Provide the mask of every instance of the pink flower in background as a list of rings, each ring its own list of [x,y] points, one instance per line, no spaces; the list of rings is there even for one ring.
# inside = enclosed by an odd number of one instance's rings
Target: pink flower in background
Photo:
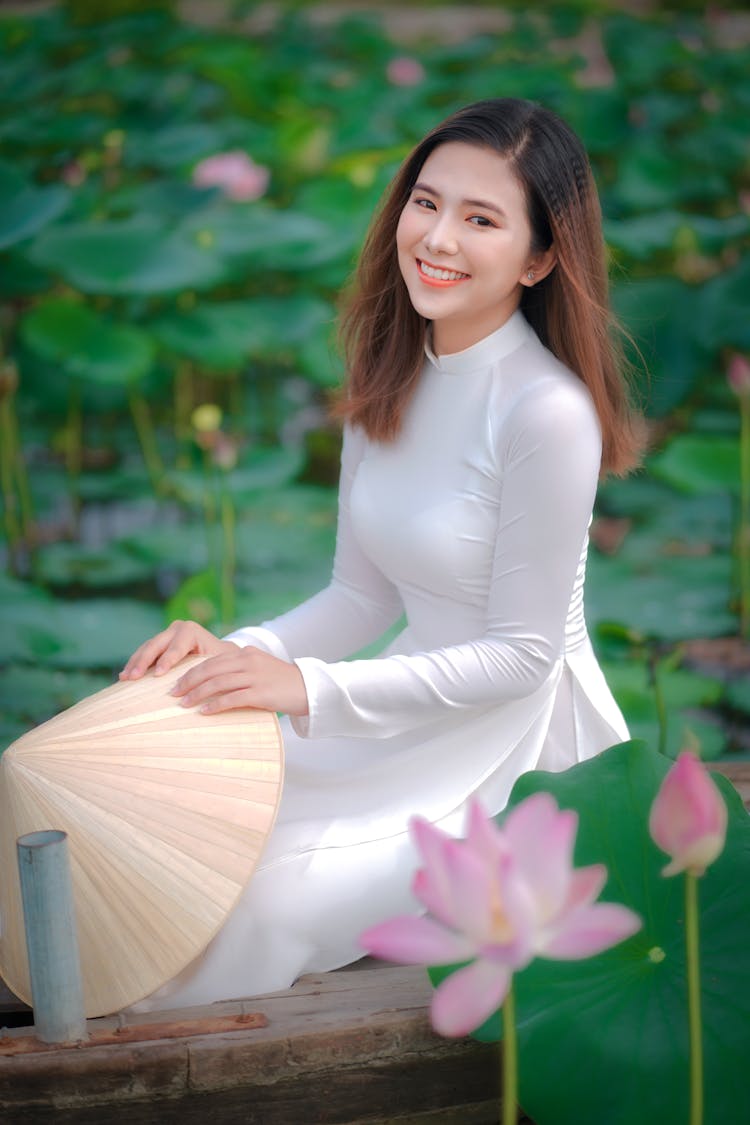
[[[212,156],[198,163],[193,170],[193,183],[199,187],[218,187],[230,198],[235,201],[248,201],[257,199],[263,195],[267,189],[271,172],[265,167],[257,164],[243,151],[233,151]]]
[[[536,955],[565,960],[584,959],[626,939],[640,928],[640,918],[623,905],[594,902],[606,881],[606,868],[600,864],[574,870],[572,862],[578,814],[559,810],[551,795],[539,792],[512,809],[501,828],[488,818],[478,801],[470,805],[467,840],[455,840],[420,818],[411,818],[410,829],[424,864],[415,876],[413,891],[429,915],[397,917],[367,930],[360,938],[361,946],[375,956],[406,963],[436,965],[472,961],[438,985],[430,1011],[434,1028],[445,1036],[463,1036],[476,1028],[498,1009],[509,990],[513,973],[525,967]]]
[[[391,60],[386,69],[386,75],[391,84],[396,86],[407,87],[418,85],[424,80],[426,73],[422,64],[416,58],[405,56],[400,56]]]
[[[704,875],[706,869],[720,854],[724,847],[727,825],[727,809],[722,796],[698,757],[692,751],[683,751],[664,779],[651,808],[649,830],[654,841],[660,849],[673,858],[662,873],[668,877],[685,871],[696,876]]]
[[[727,375],[728,382],[732,390],[737,394],[743,396],[750,396],[750,361],[742,355],[736,353],[732,357],[729,364]]]

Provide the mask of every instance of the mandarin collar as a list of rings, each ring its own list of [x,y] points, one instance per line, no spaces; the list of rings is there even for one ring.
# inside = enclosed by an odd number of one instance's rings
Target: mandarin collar
[[[432,365],[442,373],[453,375],[466,375],[489,366],[513,352],[527,340],[532,331],[521,310],[517,309],[501,327],[468,348],[458,352],[435,356],[431,346],[431,333],[429,328],[425,345],[425,354]]]

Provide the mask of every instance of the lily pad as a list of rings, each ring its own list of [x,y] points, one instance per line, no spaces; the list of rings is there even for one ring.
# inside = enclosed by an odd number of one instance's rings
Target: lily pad
[[[141,330],[129,325],[118,325],[80,302],[63,298],[53,298],[40,303],[22,319],[20,329],[24,343],[42,359],[62,366],[68,374],[97,383],[121,385],[138,379],[147,374],[153,364],[154,346],[150,337]]]
[[[616,1125],[659,1125],[688,1120],[688,1038],[685,972],[683,879],[662,877],[667,858],[650,840],[647,827],[650,806],[671,763],[642,743],[630,741],[557,775],[536,771],[522,775],[511,793],[511,806],[538,790],[552,793],[561,807],[575,809],[580,819],[575,854],[576,866],[604,861],[610,874],[602,899],[624,903],[640,915],[644,926],[638,934],[603,954],[576,963],[538,959],[516,977],[521,1104],[537,1125],[580,1125],[581,1121]],[[742,1120],[747,1106],[746,1062],[750,1046],[750,1025],[744,1000],[750,993],[750,950],[745,921],[750,907],[750,819],[736,791],[725,778],[713,775],[730,811],[725,850],[700,881],[703,1040],[706,1090],[705,1125]],[[476,1032],[476,1038],[492,1042],[501,1034],[497,1016]]]
[[[683,434],[674,438],[663,452],[651,459],[651,467],[656,476],[689,493],[740,492],[740,456],[739,439],[729,436],[693,434]]]
[[[676,641],[699,637],[711,637],[735,634],[738,622],[729,607],[732,585],[732,560],[727,554],[645,560],[639,563],[618,557],[606,559],[593,551],[589,557],[586,593],[588,623],[592,627],[616,621],[631,632],[634,639],[652,637],[667,641]]]
[[[139,216],[128,220],[70,223],[44,232],[34,240],[27,254],[33,263],[58,273],[83,293],[118,295],[147,295],[176,293],[186,289],[203,289],[212,287],[225,277],[227,270],[224,260],[213,245],[203,242],[181,230],[171,230],[155,217]]]
[[[72,672],[35,666],[15,665],[4,670],[0,682],[0,710],[8,718],[12,717],[21,729],[25,729],[44,721],[89,695],[109,685],[112,681],[111,676],[81,672]]]
[[[5,161],[0,161],[0,249],[4,249],[31,237],[56,218],[68,207],[72,194],[66,187],[59,185],[39,187],[28,183],[23,174],[13,165]]]

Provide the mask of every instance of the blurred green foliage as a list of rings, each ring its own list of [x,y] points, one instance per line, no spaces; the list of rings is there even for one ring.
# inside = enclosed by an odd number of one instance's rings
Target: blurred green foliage
[[[632,338],[641,398],[652,421],[656,447],[641,476],[601,488],[598,527],[624,526],[622,543],[598,536],[589,581],[589,619],[638,732],[657,734],[659,708],[643,701],[648,661],[664,659],[665,692],[677,717],[664,741],[672,752],[691,726],[711,755],[728,748],[715,719],[744,693],[730,674],[712,691],[696,691],[697,717],[687,704],[677,654],[688,640],[737,633],[738,412],[724,375],[730,354],[750,351],[750,151],[750,27],[740,11],[628,12],[593,2],[507,7],[494,30],[444,36],[438,4],[413,6],[426,13],[419,41],[396,42],[377,15],[347,13],[322,21],[305,5],[278,5],[274,20],[258,20],[257,4],[228,5],[229,21],[209,27],[188,23],[171,5],[125,1],[116,5],[60,4],[31,15],[0,16],[0,453],[6,569],[0,663],[30,677],[22,706],[4,698],[0,745],[59,706],[65,668],[111,673],[137,639],[169,615],[195,615],[216,627],[280,610],[324,583],[334,536],[336,439],[322,421],[326,397],[342,376],[334,341],[336,304],[383,188],[412,144],[447,113],[470,100],[508,94],[542,101],[572,123],[590,152],[602,199],[616,308]],[[212,155],[240,151],[271,174],[262,197],[239,202],[191,180],[196,165]],[[208,441],[192,425],[193,410],[206,401],[221,406],[221,434]],[[222,602],[227,552],[236,600]],[[54,681],[38,676],[38,662],[59,670]]]

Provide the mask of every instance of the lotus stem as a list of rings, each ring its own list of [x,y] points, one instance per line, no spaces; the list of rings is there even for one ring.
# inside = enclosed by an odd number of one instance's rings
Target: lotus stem
[[[667,755],[668,739],[668,714],[662,686],[658,657],[652,650],[649,654],[649,666],[651,685],[653,690],[658,722],[658,752]]]
[[[158,494],[163,492],[163,479],[164,470],[149,409],[145,398],[132,386],[129,392],[129,402],[132,416],[144,460],[154,492]]]
[[[517,1035],[515,1016],[515,999],[512,980],[502,1007],[503,1019],[502,1064],[502,1110],[501,1125],[517,1125],[517,1062],[518,1058]]]
[[[236,521],[235,510],[226,481],[222,477],[221,488],[221,521],[223,541],[222,545],[221,568],[221,617],[224,625],[230,625],[234,618],[234,585],[236,552],[235,543],[235,531]]]
[[[178,365],[175,375],[173,387],[174,403],[174,426],[177,449],[177,467],[186,468],[189,463],[188,449],[192,431],[190,419],[194,406],[193,369],[190,363],[184,361]]]
[[[740,635],[746,639],[750,638],[750,395],[742,395],[740,399],[740,509],[738,527],[739,596],[740,624]]]
[[[74,524],[77,529],[81,506],[78,485],[78,480],[82,468],[83,456],[83,419],[80,384],[75,379],[71,379],[69,386],[66,441],[65,446],[65,463],[70,486],[73,511]]]
[[[13,448],[10,439],[10,407],[8,399],[1,399],[0,404],[0,486],[2,490],[5,528],[8,543],[9,561],[11,573],[18,573],[18,554],[21,544],[21,531],[17,516],[17,500],[13,483]]]
[[[685,921],[690,1053],[690,1108],[689,1125],[703,1125],[703,1063],[700,994],[699,938],[698,899],[698,877],[687,872],[685,878]]]

